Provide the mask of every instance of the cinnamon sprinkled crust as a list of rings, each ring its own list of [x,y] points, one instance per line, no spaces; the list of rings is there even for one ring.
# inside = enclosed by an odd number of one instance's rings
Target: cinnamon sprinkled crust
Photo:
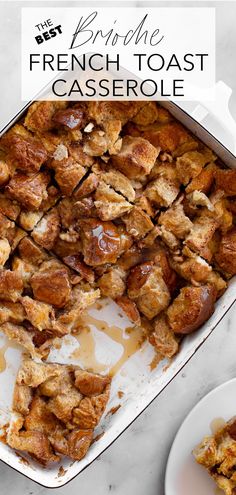
[[[20,123],[15,124],[0,140],[0,330],[23,346],[32,357],[46,359],[55,338],[77,331],[82,313],[102,295],[112,298],[134,324],[145,327],[146,337],[160,356],[170,357],[176,354],[184,334],[196,331],[213,314],[215,301],[227,289],[227,280],[236,274],[236,234],[235,225],[236,171],[227,169],[208,148],[172,117],[170,113],[155,102],[62,102],[44,101],[33,103]],[[88,393],[75,408],[74,421],[81,432],[66,434],[66,452],[70,454],[78,443],[85,451],[91,441],[90,431],[95,425],[94,407],[99,409]],[[43,438],[43,431],[34,431],[33,436],[25,429],[21,436],[23,446],[37,457],[45,457],[45,462],[57,452],[65,452],[61,429],[53,441]],[[44,400],[40,395],[33,403],[35,412],[45,410]],[[56,415],[61,399],[57,397],[50,404],[50,414]],[[63,421],[68,413],[64,411],[58,421]],[[86,370],[80,383],[86,384]],[[91,415],[83,420],[85,410]],[[76,401],[76,393],[70,399]],[[98,388],[101,379],[97,378]]]

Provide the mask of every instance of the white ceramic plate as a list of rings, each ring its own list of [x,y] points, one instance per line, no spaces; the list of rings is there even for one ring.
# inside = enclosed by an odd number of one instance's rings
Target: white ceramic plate
[[[232,417],[236,415],[236,378],[221,385],[213,390],[202,399],[191,411],[182,424],[174,440],[169,456],[166,470],[165,485],[165,495],[214,495],[222,493],[216,489],[216,485],[203,467],[197,464],[191,452],[204,436],[212,433],[211,428],[212,423],[220,419],[228,420]]]

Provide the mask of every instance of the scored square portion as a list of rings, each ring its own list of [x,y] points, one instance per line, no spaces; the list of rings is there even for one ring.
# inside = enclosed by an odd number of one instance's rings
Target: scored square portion
[[[76,460],[80,460],[85,456],[93,440],[94,429],[98,424],[109,400],[111,377],[90,373],[75,366],[47,363],[37,363],[25,356],[17,375],[12,406],[15,414],[11,421],[6,440],[8,445],[14,449],[28,453],[40,463],[45,464],[60,460],[61,454]]]

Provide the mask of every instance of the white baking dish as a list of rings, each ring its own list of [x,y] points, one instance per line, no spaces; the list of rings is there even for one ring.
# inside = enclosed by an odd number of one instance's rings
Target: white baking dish
[[[44,468],[32,461],[25,460],[4,444],[0,442],[0,459],[8,465],[45,487],[61,487],[77,475],[99,456],[137,417],[161,392],[190,359],[215,328],[232,305],[236,298],[236,276],[230,283],[226,292],[218,302],[214,313],[208,322],[194,334],[185,338],[178,354],[167,367],[167,361],[163,361],[152,371],[149,365],[154,355],[154,351],[150,344],[146,343],[134,354],[124,364],[113,379],[110,402],[96,434],[104,433],[91,447],[85,458],[79,462],[74,462],[64,459],[60,464],[50,468]],[[236,142],[236,125],[229,113],[228,102],[230,90],[221,82],[218,86],[218,101],[223,102],[220,109],[220,114],[213,115],[211,109],[201,106],[182,104],[182,109],[169,102],[162,102],[175,116],[179,120],[195,134],[213,149],[224,161],[231,168],[236,166],[235,150]],[[0,374],[0,425],[4,424],[9,420],[13,389],[16,373],[20,362],[21,352],[19,347],[8,343],[4,336],[0,334],[0,346],[7,349],[5,353],[7,365],[5,371]],[[121,349],[120,345],[93,328],[100,361],[107,363],[107,370],[120,357]],[[106,301],[101,310],[94,308],[89,312],[97,318],[124,329],[131,324],[113,302]],[[79,360],[70,358],[71,352],[78,347],[78,342],[72,337],[66,337],[66,342],[60,350],[55,350],[49,355],[49,360],[61,362],[70,361],[79,365]],[[25,108],[1,131],[4,131],[17,120]],[[198,120],[207,119],[204,125],[200,125],[189,114],[193,113]],[[110,409],[122,405],[114,414],[109,413]],[[122,391],[123,395],[117,395],[117,391]],[[221,138],[221,142],[217,141],[216,137]]]

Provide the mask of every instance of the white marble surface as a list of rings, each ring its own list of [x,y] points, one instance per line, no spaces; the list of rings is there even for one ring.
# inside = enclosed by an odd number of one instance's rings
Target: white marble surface
[[[163,495],[165,470],[166,461],[171,444],[179,426],[189,411],[206,393],[219,384],[236,376],[236,361],[235,357],[236,341],[236,311],[234,306],[206,342],[181,372],[154,402],[114,444],[97,460],[78,477],[65,487],[58,489],[57,493],[65,495],[86,494],[107,495],[112,492],[121,495]],[[20,67],[19,36],[20,32],[19,17],[19,3],[0,1],[0,49],[1,73],[0,86],[1,102],[0,125],[7,121],[21,105],[20,98]],[[217,2],[217,78],[222,79],[234,89],[231,101],[231,111],[236,119],[236,71],[235,60],[236,44],[235,25],[236,3]],[[17,495],[45,495],[50,491],[39,486],[0,463],[0,493],[4,495],[17,493]]]

